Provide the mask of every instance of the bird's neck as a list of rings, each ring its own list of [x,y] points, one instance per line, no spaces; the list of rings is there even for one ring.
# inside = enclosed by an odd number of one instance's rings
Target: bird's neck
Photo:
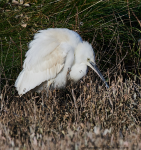
[[[75,54],[74,59],[74,64],[81,64],[83,62],[82,59],[82,55],[81,50],[79,46],[79,44],[83,44],[81,43],[79,43],[75,49],[75,51],[74,56]]]

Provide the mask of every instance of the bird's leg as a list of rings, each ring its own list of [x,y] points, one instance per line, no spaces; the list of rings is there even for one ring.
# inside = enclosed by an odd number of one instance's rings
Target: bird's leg
[[[51,85],[54,81],[54,79],[52,79],[48,81],[47,84],[47,88],[50,89]]]
[[[67,75],[67,79],[70,80],[70,73],[71,69],[69,68],[68,67]]]
[[[47,84],[47,89],[46,87],[47,91],[47,95],[48,97],[48,93],[50,89],[52,84],[54,81],[54,79],[52,79],[48,81]]]

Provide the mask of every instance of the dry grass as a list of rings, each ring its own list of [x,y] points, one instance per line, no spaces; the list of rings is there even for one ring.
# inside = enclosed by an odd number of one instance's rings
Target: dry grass
[[[77,150],[84,149],[141,149],[141,130],[140,126],[141,112],[141,87],[133,81],[129,80],[123,81],[122,77],[116,76],[115,77],[111,84],[110,89],[106,90],[104,86],[100,86],[97,81],[93,82],[91,75],[91,71],[89,71],[89,75],[75,85],[69,85],[63,90],[54,90],[47,95],[45,91],[39,95],[31,93],[30,92],[20,98],[11,86],[5,86],[2,92],[0,126],[0,141],[1,149],[17,148],[18,149],[79,149]]]

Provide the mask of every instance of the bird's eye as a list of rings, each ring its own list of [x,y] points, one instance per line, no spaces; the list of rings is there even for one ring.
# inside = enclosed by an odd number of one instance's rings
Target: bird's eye
[[[89,57],[88,59],[87,57],[87,61],[90,61]]]

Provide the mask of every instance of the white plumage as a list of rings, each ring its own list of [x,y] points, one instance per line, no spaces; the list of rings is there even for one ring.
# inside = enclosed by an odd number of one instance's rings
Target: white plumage
[[[44,30],[40,30],[39,32],[35,34],[34,39],[34,40],[30,42],[29,47],[29,49],[26,54],[26,58],[23,65],[23,69],[19,75],[15,83],[15,87],[16,87],[19,94],[19,95],[23,95],[24,94],[30,90],[35,88],[38,91],[42,91],[44,87],[48,87],[50,86],[54,88],[56,87],[60,88],[65,87],[66,83],[68,79],[72,80],[76,82],[86,75],[87,71],[87,66],[90,66],[100,77],[105,83],[108,88],[107,82],[106,84],[105,80],[100,72],[96,66],[95,61],[95,57],[94,52],[91,45],[87,42],[83,41],[82,40],[78,33],[75,32],[71,30],[62,28],[49,28],[51,29]],[[69,70],[69,75],[68,73]]]

